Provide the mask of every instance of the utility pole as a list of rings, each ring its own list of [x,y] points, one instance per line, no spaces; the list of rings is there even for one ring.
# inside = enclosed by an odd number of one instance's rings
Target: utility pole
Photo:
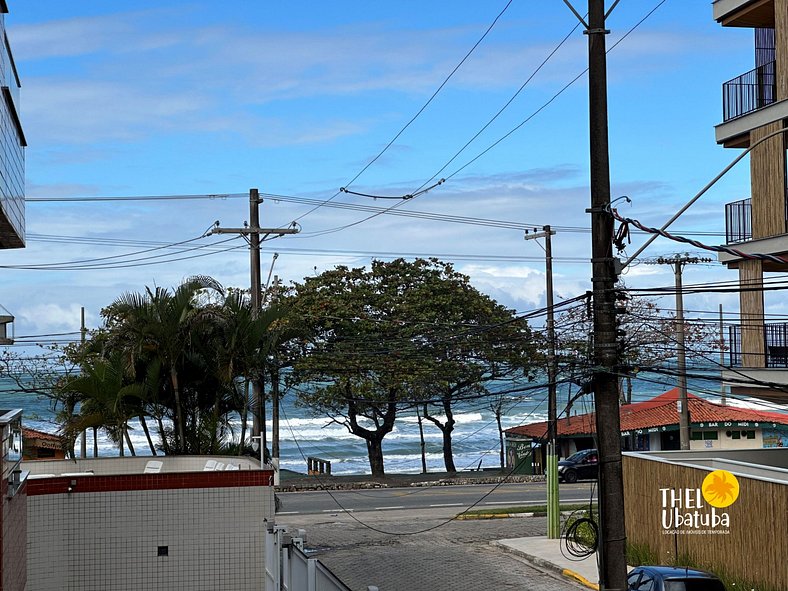
[[[80,340],[82,345],[84,346],[86,339],[86,334],[87,332],[85,318],[85,310],[84,305],[81,309],[81,317]],[[81,433],[80,446],[80,455],[83,459],[87,457],[87,432],[86,430]]]
[[[719,303],[719,322],[720,340],[719,344],[720,350],[720,359],[719,364],[721,369],[724,368],[725,361],[724,348],[725,342],[724,333],[723,310],[723,305]],[[720,383],[721,391],[721,405],[726,406],[727,404],[725,383],[721,379]]]
[[[560,502],[558,482],[557,420],[556,400],[557,396],[556,388],[557,370],[556,361],[553,286],[551,236],[555,234],[550,225],[544,225],[541,232],[531,234],[526,230],[525,240],[545,238],[546,294],[547,317],[546,323],[548,342],[548,362],[547,366],[548,380],[548,409],[547,452],[546,456],[548,535],[548,539],[558,539],[560,535]]]
[[[280,411],[279,406],[280,402],[279,379],[280,379],[277,350],[274,347],[273,356],[273,361],[271,375],[272,418],[272,447],[271,452],[274,471],[274,486],[279,485],[280,481],[279,465],[280,459],[280,436],[279,432],[280,422]],[[278,276],[274,276],[273,285],[272,303],[278,300],[278,294],[279,280]]]
[[[294,224],[287,228],[261,228],[259,224],[259,206],[262,202],[257,188],[251,188],[249,200],[250,206],[249,225],[241,228],[222,228],[217,225],[211,230],[210,234],[237,234],[245,237],[250,245],[250,265],[251,287],[250,291],[252,311],[255,317],[260,313],[262,300],[261,290],[260,245],[261,239],[259,235],[263,234],[263,240],[267,237],[273,235],[279,236],[291,234],[296,234],[301,230]],[[252,383],[254,403],[257,408],[257,412],[253,414],[253,429],[260,439],[260,462],[264,462],[267,444],[266,439],[266,426],[264,396],[262,376],[258,376]]]
[[[674,269],[676,297],[677,353],[677,365],[679,396],[679,420],[680,450],[690,450],[690,417],[688,403],[686,367],[685,328],[683,305],[682,271],[684,265],[689,263],[694,264],[702,262],[712,262],[709,258],[690,257],[687,253],[683,255],[678,255],[668,258],[661,257],[656,260],[656,264],[667,264],[672,265]]]
[[[589,89],[590,182],[591,208],[586,211],[591,214],[592,246],[593,327],[594,335],[592,383],[595,395],[596,430],[599,462],[599,542],[598,546],[599,586],[601,590],[625,590],[627,586],[626,549],[618,385],[617,374],[620,355],[617,344],[614,289],[617,276],[612,247],[613,219],[610,210],[610,186],[605,36],[610,32],[605,27],[605,20],[620,0],[615,0],[606,14],[604,0],[588,0],[588,23],[568,0],[563,0],[584,27],[588,37]]]

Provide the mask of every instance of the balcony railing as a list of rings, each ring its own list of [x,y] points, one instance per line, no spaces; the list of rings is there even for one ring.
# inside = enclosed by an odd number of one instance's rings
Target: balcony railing
[[[729,203],[725,205],[726,240],[726,244],[735,244],[749,241],[753,239],[752,218],[752,203],[750,198]],[[786,191],[786,198],[784,201],[783,232],[788,232],[788,188]]]
[[[765,368],[788,368],[788,323],[768,323],[763,326],[764,334]],[[729,362],[731,367],[742,367],[742,355],[747,352],[742,350],[741,326],[730,326],[729,331]]]
[[[748,241],[752,239],[752,212],[751,199],[745,199],[725,204],[726,239],[726,244],[734,244]]]
[[[776,62],[772,61],[762,65],[723,84],[723,120],[726,122],[767,106],[776,101]]]

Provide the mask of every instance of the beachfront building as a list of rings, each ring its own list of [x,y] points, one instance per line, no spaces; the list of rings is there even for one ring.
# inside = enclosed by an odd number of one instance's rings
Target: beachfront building
[[[770,322],[765,314],[764,273],[788,271],[788,198],[786,179],[786,151],[788,139],[781,131],[788,116],[788,9],[783,0],[717,0],[713,5],[714,19],[723,26],[752,29],[754,33],[754,68],[723,84],[723,122],[715,127],[717,143],[728,148],[749,148],[751,196],[726,204],[726,243],[735,247],[742,255],[722,253],[718,259],[728,267],[739,271],[741,323],[730,330],[730,367],[723,372],[723,378],[734,393],[784,400],[788,397],[784,388],[773,388],[769,384],[788,385],[788,322]],[[751,257],[755,255],[774,255],[768,259]],[[781,297],[775,292],[767,294],[767,298]]]
[[[25,475],[21,469],[22,453],[22,429],[21,425],[22,409],[0,410],[0,439],[2,478],[0,482],[0,591],[24,591],[26,583],[26,530],[27,512]]]
[[[758,449],[783,447],[788,448],[788,414],[725,406],[714,403],[688,393],[691,430],[690,450]],[[680,448],[679,436],[678,387],[649,400],[621,406],[620,415],[622,449],[626,451],[655,451],[676,450]],[[522,473],[540,473],[543,465],[543,452],[548,424],[543,421],[506,429],[507,465]],[[566,457],[580,450],[594,448],[596,425],[594,412],[558,419],[557,426],[559,457]]]
[[[24,160],[24,150],[26,142],[19,115],[19,94],[20,84],[5,28],[4,16],[8,11],[6,0],[0,0],[0,89],[2,96],[0,103],[0,249],[21,248],[25,246]],[[0,305],[0,345],[13,343],[13,315]]]
[[[65,443],[62,437],[49,433],[33,429],[22,427],[23,453],[23,460],[61,460],[65,459]]]

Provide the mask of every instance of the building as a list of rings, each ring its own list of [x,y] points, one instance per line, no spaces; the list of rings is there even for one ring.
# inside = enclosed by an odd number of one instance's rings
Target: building
[[[786,191],[786,150],[788,139],[781,131],[788,116],[788,8],[782,0],[717,0],[713,5],[714,18],[724,27],[748,28],[754,30],[754,69],[723,83],[723,122],[715,127],[717,143],[730,149],[751,148],[750,161],[751,192],[749,197],[725,204],[726,242],[745,254],[777,255],[770,260],[752,259],[726,253],[720,254],[719,260],[729,268],[738,270],[740,287],[740,324],[730,329],[730,368],[723,372],[723,378],[734,393],[786,400],[788,396],[784,391],[769,387],[768,384],[788,384],[788,323],[768,322],[765,316],[765,297],[780,297],[763,292],[764,273],[788,271],[788,195]]]
[[[24,591],[26,583],[26,550],[27,504],[25,476],[20,467],[22,458],[22,429],[21,425],[22,409],[0,411],[0,434],[2,478],[0,482],[0,591]]]
[[[23,450],[23,460],[27,461],[32,460],[48,460],[57,459],[61,460],[65,459],[65,448],[63,439],[59,436],[52,434],[28,428],[22,428]]]
[[[8,11],[6,0],[0,0],[0,89],[2,96],[0,103],[0,249],[21,248],[25,246],[24,166],[26,141],[20,120],[19,98],[20,82],[5,28],[4,16]],[[0,345],[13,343],[13,315],[0,305]]]
[[[769,412],[718,405],[688,393],[691,430],[690,450],[758,449],[782,447],[788,448],[788,414]],[[677,387],[650,400],[621,406],[620,414],[622,449],[637,451],[655,451],[676,450],[680,449],[678,402],[680,395]],[[507,463],[510,468],[520,465],[518,471],[539,473],[543,464],[543,443],[546,437],[547,424],[545,421],[506,429]],[[595,413],[588,413],[559,419],[557,425],[559,457],[567,457],[576,451],[594,447]]]

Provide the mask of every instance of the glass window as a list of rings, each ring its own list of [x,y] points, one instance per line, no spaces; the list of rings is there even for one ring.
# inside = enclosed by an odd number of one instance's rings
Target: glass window
[[[718,439],[718,435],[717,431],[704,431],[703,434],[703,439],[706,440],[716,440]]]

